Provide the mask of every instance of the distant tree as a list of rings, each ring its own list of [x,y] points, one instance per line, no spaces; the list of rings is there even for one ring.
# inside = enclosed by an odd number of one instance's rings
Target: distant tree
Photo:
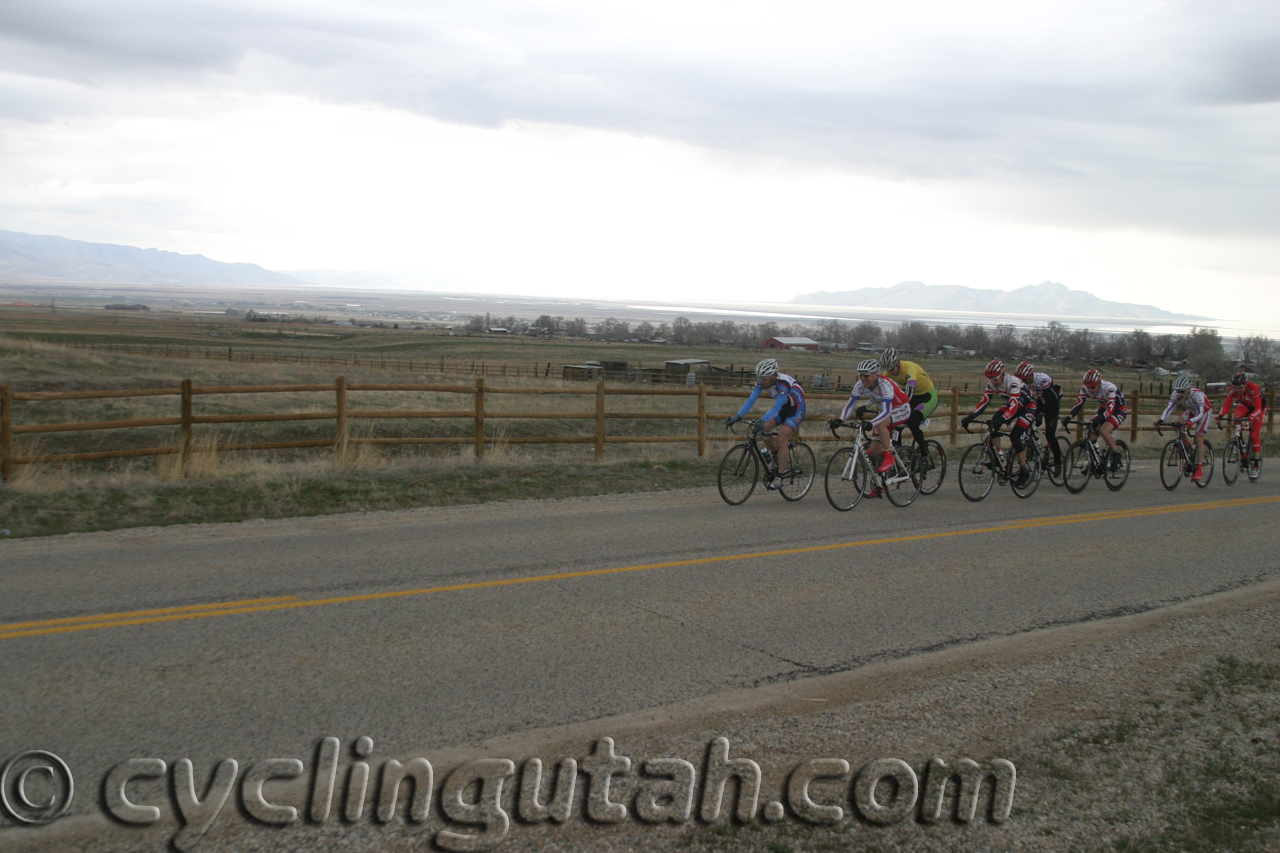
[[[916,321],[900,323],[896,333],[896,347],[907,352],[926,352],[933,348],[934,342],[934,333],[926,324]]]
[[[584,318],[578,317],[572,320],[566,321],[563,325],[564,335],[572,337],[584,337],[587,332],[587,324]]]
[[[563,317],[554,317],[545,314],[538,317],[534,325],[539,328],[547,329],[554,333],[558,333],[562,329]]]
[[[1013,325],[1003,324],[996,326],[995,330],[991,337],[990,347],[992,354],[1004,357],[1013,358],[1019,350],[1019,340],[1016,329]]]
[[[874,344],[880,342],[883,338],[883,333],[879,325],[873,321],[865,320],[853,327],[851,335],[851,340],[845,342],[852,344],[865,342]]]
[[[772,337],[777,337],[780,333],[778,323],[767,321],[760,324],[756,327],[756,333],[760,343]]]
[[[960,349],[963,337],[963,334],[960,326],[956,325],[936,325],[933,330],[934,338],[934,344],[937,346],[953,346]]]
[[[1065,354],[1070,329],[1058,321],[1052,321],[1045,327],[1046,349],[1046,354],[1055,357]]]
[[[672,331],[670,325],[664,322],[658,325],[656,331],[656,337],[665,340],[671,339]]]
[[[1089,329],[1085,328],[1071,332],[1066,341],[1066,353],[1068,357],[1076,361],[1087,362],[1092,358],[1096,338]]]
[[[626,339],[629,335],[630,331],[629,324],[611,317],[597,324],[595,333],[598,338],[608,341],[618,341]]]
[[[1135,363],[1151,360],[1154,342],[1150,333],[1140,329],[1136,329],[1127,336],[1128,353]]]
[[[833,319],[826,319],[819,323],[815,331],[817,340],[839,343],[843,343],[846,332],[846,327],[839,320]]]
[[[643,341],[651,340],[655,335],[655,328],[651,322],[643,321],[637,325],[633,331],[633,335]]]
[[[1270,381],[1276,377],[1277,355],[1275,343],[1265,336],[1261,335],[1238,337],[1235,352],[1239,361],[1252,366],[1251,370],[1263,376]]]
[[[465,326],[465,330],[470,333],[477,333],[484,332],[486,328],[486,318],[478,315],[473,315],[467,322]]]
[[[675,343],[683,345],[687,345],[691,343],[693,324],[687,317],[679,316],[672,321],[672,337]]]
[[[1225,356],[1222,340],[1216,329],[1200,328],[1193,328],[1188,340],[1188,365],[1195,373],[1205,378],[1206,381],[1219,381],[1226,375]]]
[[[975,324],[966,328],[963,338],[962,346],[963,350],[971,350],[980,355],[987,355],[991,349],[990,335],[985,327],[981,325]]]

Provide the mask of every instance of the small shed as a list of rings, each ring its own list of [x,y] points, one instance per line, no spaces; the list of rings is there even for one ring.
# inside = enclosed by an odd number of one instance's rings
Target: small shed
[[[690,358],[688,359],[681,359],[669,360],[665,362],[665,369],[666,373],[682,376],[690,372],[700,372],[708,370],[710,364],[709,360]]]

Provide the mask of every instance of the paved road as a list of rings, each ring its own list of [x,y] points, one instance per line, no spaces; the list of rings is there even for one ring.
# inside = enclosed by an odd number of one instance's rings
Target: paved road
[[[53,750],[76,766],[102,770],[130,756],[190,757],[198,762],[312,754],[317,737],[371,735],[381,754],[420,754],[507,733],[618,714],[740,688],[847,670],[869,661],[996,635],[1132,612],[1280,576],[1280,476],[1252,485],[1163,491],[1149,462],[1117,494],[1096,483],[1078,497],[1047,486],[1026,502],[1004,488],[979,505],[965,502],[951,479],[940,493],[904,510],[873,500],[848,513],[834,512],[818,489],[798,505],[761,493],[736,509],[722,504],[714,490],[98,534],[0,544],[0,714],[4,754],[35,747]],[[213,604],[265,600],[217,610]]]

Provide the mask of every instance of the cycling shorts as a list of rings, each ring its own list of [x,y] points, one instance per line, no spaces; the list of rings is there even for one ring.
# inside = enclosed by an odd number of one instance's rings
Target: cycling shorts
[[[1203,412],[1198,414],[1190,412],[1181,413],[1174,418],[1175,421],[1183,420],[1189,428],[1194,428],[1193,432],[1200,435],[1207,434],[1209,422],[1213,414],[1212,409],[1208,409]]]
[[[803,405],[797,406],[789,403],[784,405],[778,416],[776,421],[772,420],[766,424],[767,428],[771,428],[775,425],[781,426],[784,425],[790,427],[794,432],[798,432],[799,427],[805,416],[805,410]]]
[[[912,409],[920,408],[924,419],[928,419],[938,405],[938,392],[936,387],[925,394],[916,394],[911,399],[911,403]]]
[[[1118,428],[1127,418],[1128,415],[1127,408],[1117,408],[1111,415],[1105,419],[1105,422],[1110,423],[1114,428]],[[1104,410],[1100,409],[1097,415],[1102,415]]]

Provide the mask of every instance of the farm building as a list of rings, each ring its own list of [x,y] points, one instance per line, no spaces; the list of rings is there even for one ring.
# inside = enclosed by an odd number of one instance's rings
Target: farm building
[[[800,349],[812,351],[818,351],[820,348],[820,344],[807,337],[771,337],[763,342],[762,347],[766,349]]]

